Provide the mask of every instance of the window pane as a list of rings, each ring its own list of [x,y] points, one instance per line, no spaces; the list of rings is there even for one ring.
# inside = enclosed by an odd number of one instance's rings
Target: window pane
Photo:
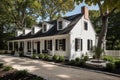
[[[57,28],[62,29],[62,21],[59,21],[58,27],[59,25],[59,27]]]

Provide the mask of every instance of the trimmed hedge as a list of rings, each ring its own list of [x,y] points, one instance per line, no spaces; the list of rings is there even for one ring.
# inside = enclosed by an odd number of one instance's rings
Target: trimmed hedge
[[[106,64],[106,69],[107,71],[111,71],[115,70],[115,64],[111,62]]]

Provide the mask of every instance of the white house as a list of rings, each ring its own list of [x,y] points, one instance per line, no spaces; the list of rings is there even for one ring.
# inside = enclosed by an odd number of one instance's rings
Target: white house
[[[75,59],[76,57],[80,57],[83,55],[81,54],[86,55],[86,53],[90,56],[92,56],[91,49],[92,51],[92,47],[96,45],[96,33],[93,27],[89,18],[89,12],[88,10],[84,5],[81,9],[81,13],[79,14],[74,15],[66,17],[62,17],[56,20],[41,23],[38,25],[33,26],[31,29],[24,28],[21,32],[21,30],[17,30],[16,35],[15,37],[10,39],[8,42],[8,49],[13,51],[16,50],[19,52],[21,48],[23,51],[25,56],[31,56],[35,53],[42,54],[47,53],[51,55],[62,55],[69,59]]]

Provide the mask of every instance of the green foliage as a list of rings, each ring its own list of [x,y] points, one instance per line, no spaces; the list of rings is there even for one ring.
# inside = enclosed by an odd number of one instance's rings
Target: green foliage
[[[3,69],[3,71],[8,71],[14,69],[10,66],[5,66]]]
[[[86,56],[84,56],[84,60],[87,61],[89,60],[89,58],[86,54]]]
[[[101,48],[95,47],[94,46],[93,51],[95,54],[95,58],[97,58],[99,60],[101,57],[101,55],[103,51]]]
[[[37,58],[38,56],[38,54],[33,54],[33,58]]]
[[[63,56],[59,56],[58,62],[59,61],[60,62],[64,62],[65,61],[65,57]]]
[[[79,66],[84,66],[85,64],[85,60],[83,59],[81,59],[79,63]]]
[[[107,63],[106,66],[106,70],[111,71],[115,70],[115,64],[111,62],[109,63]]]
[[[69,63],[71,65],[75,65],[75,60],[70,60]]]
[[[3,63],[0,63],[0,68],[4,67],[3,66]]]
[[[27,70],[19,70],[21,71],[17,71],[14,76],[15,76],[18,77],[16,76],[22,77],[27,76],[28,73]]]
[[[80,62],[80,58],[78,56],[76,59],[75,57],[75,62]]]
[[[120,60],[115,62],[115,66],[118,70],[119,67],[120,70]]]
[[[59,60],[59,56],[58,55],[54,55],[52,58],[53,61],[57,62]]]
[[[111,56],[103,56],[103,60],[109,61],[112,62],[114,61],[114,58]]]
[[[44,54],[44,60],[50,60],[50,58],[48,54]]]
[[[44,59],[45,55],[44,57],[44,54],[40,54],[39,57],[39,59]]]

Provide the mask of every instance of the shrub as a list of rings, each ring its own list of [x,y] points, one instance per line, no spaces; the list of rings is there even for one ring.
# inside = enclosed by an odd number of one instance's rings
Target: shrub
[[[115,63],[115,67],[118,68],[120,68],[120,61],[116,61]]]
[[[5,66],[3,69],[3,71],[8,71],[14,69],[10,66]]]
[[[18,75],[19,77],[23,77],[27,75],[28,74],[27,70],[19,70],[21,71],[17,71],[15,74],[16,78]]]
[[[3,66],[3,63],[0,63],[0,68],[4,67]]]
[[[4,54],[8,54],[8,51],[5,51]]]
[[[34,59],[38,57],[38,54],[33,54],[33,57]]]
[[[59,56],[58,55],[54,55],[52,58],[52,60],[56,62],[57,61],[59,60]]]
[[[96,58],[94,54],[93,57],[94,60]]]
[[[44,59],[44,54],[40,54],[39,57],[39,59]]]
[[[89,57],[88,56],[84,56],[84,61],[88,61],[89,59]]]
[[[75,62],[79,62],[80,60],[80,58],[78,56],[76,59],[75,57]]]
[[[70,65],[75,65],[75,60],[71,60],[69,61]]]
[[[11,55],[14,55],[15,53],[15,51],[11,51]]]
[[[85,60],[83,59],[82,58],[79,62],[79,66],[84,66],[85,64]]]
[[[44,55],[44,60],[49,60],[49,55],[47,54]]]
[[[110,62],[114,62],[114,58],[111,56],[103,56],[103,60],[110,61]]]
[[[106,68],[108,71],[112,71],[115,70],[115,64],[111,62],[106,64]]]
[[[64,62],[65,61],[65,57],[63,56],[59,56],[58,62],[59,61],[60,62]]]

